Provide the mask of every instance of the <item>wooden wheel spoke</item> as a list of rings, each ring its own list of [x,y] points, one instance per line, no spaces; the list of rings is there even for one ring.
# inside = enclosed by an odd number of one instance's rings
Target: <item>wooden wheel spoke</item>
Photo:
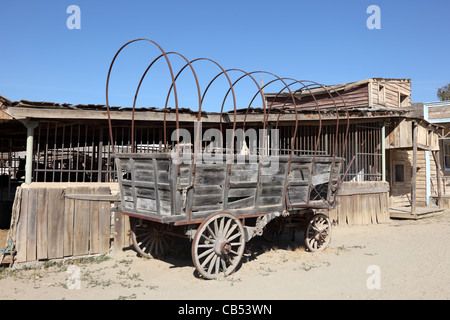
[[[208,274],[211,274],[216,261],[218,257],[218,256],[214,254],[212,258],[210,263],[209,264],[208,271],[207,269]]]
[[[223,236],[227,239],[229,239],[229,237],[234,231],[238,226],[237,224],[234,224],[229,230],[225,236]]]
[[[226,271],[227,267],[225,259],[221,259],[221,264],[224,271],[225,269]]]
[[[223,217],[220,221],[218,236],[218,237],[222,237],[224,232],[224,223],[225,217]]]
[[[203,238],[206,245],[206,242],[212,242],[214,239],[211,238],[206,236],[205,234],[201,234],[201,238]]]
[[[198,255],[199,260],[200,259],[212,252],[213,253],[214,253],[214,249],[212,248],[210,249],[209,249]]]
[[[215,234],[209,225],[205,228],[209,231],[209,232],[211,236],[212,236],[215,241],[217,238],[216,234]]]
[[[231,251],[228,253],[234,253],[232,254],[238,255],[238,252],[233,250],[229,250]]]
[[[232,236],[230,237],[227,237],[227,240],[230,241],[234,240],[235,239],[240,236],[242,235],[239,233],[237,233]]]
[[[208,256],[206,258],[202,263],[201,266],[202,268],[210,262],[212,258],[216,256],[217,255],[213,252],[210,252]]]
[[[224,227],[222,236],[226,238],[227,237],[226,234],[227,236],[228,231],[230,228],[230,226],[233,220],[232,219],[228,219]]]
[[[199,243],[198,248],[211,248],[215,245],[213,244],[200,244]]]
[[[215,264],[215,273],[217,274],[221,273],[220,272],[221,259],[220,256],[217,256]]]

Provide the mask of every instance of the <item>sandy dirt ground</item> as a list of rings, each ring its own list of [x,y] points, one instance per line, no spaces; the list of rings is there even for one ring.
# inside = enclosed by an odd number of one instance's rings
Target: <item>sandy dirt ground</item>
[[[238,270],[230,276],[219,280],[203,280],[197,276],[190,257],[189,241],[164,260],[149,260],[138,257],[132,249],[117,253],[84,260],[49,262],[33,267],[6,269],[0,271],[0,300],[25,299],[48,299],[52,300],[93,299],[113,300],[117,299],[186,300],[232,299],[279,300],[316,299],[425,299],[450,300],[450,212],[442,214],[416,221],[406,220],[394,220],[390,223],[377,225],[334,227],[331,245],[324,251],[316,253],[306,252],[300,240],[301,233],[297,234],[298,242],[291,242],[287,235],[275,243],[269,243],[261,238],[256,238],[247,243],[245,255]]]

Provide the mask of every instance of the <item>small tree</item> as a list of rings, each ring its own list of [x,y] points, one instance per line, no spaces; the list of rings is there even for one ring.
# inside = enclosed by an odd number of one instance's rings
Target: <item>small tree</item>
[[[437,95],[441,102],[442,101],[450,100],[450,83],[438,89],[437,94]]]

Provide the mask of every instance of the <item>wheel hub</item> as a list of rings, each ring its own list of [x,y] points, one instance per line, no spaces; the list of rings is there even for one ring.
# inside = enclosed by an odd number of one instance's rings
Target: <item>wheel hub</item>
[[[216,241],[214,245],[214,250],[217,255],[224,255],[228,254],[231,250],[231,244],[225,238],[221,238],[217,240]]]

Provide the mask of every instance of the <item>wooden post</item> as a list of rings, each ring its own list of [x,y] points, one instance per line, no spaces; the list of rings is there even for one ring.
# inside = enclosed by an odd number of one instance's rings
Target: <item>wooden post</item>
[[[381,169],[382,175],[382,181],[386,181],[386,151],[385,140],[386,138],[385,133],[386,123],[387,122],[383,121],[381,129],[381,141],[382,165]]]
[[[417,218],[416,213],[416,195],[417,167],[417,145],[418,129],[418,125],[413,120],[412,124],[413,128],[413,135],[412,139],[413,145],[413,155],[412,174],[412,178],[411,199],[411,214],[415,217],[413,218]]]
[[[33,147],[34,129],[38,126],[38,122],[33,121],[29,121],[27,120],[28,121],[23,121],[23,123],[27,129],[27,136],[26,155],[25,176],[25,183],[27,184],[31,184],[32,178],[32,169]]]
[[[432,154],[435,162],[436,168],[437,183],[438,201],[438,207],[440,207],[442,203],[441,181],[441,176],[440,161],[438,154],[439,151],[432,151]]]

